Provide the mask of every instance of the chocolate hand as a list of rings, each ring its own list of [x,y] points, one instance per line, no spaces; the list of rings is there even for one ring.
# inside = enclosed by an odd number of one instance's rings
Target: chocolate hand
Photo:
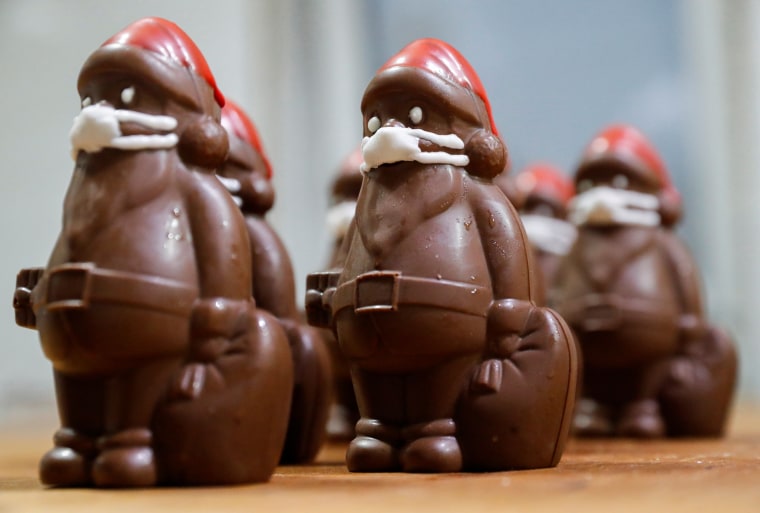
[[[532,334],[541,328],[539,316],[532,315],[537,309],[531,302],[514,299],[507,299],[494,302],[489,310],[487,323],[487,333],[488,343],[484,360],[476,370],[471,383],[472,390],[481,394],[495,393],[500,390],[502,382],[504,365],[512,365],[511,358],[516,352],[532,348],[529,343]]]

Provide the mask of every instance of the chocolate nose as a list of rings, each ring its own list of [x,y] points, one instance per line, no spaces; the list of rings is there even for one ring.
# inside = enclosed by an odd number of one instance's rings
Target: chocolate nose
[[[387,127],[402,128],[406,126],[400,121],[396,119],[392,118],[391,118],[386,121],[386,123],[382,126]]]

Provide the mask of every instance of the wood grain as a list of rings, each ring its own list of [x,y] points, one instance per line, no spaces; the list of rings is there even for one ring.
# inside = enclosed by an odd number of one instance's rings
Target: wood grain
[[[102,512],[243,511],[251,513],[272,512],[348,512],[355,513],[420,511],[453,512],[511,511],[602,512],[711,512],[715,513],[760,512],[760,406],[743,405],[734,412],[728,435],[721,440],[671,440],[642,442],[627,440],[572,440],[558,468],[530,471],[477,474],[421,475],[399,474],[350,474],[342,463],[345,446],[329,445],[323,449],[315,465],[279,467],[269,483],[249,486],[183,489],[175,488],[123,491],[77,489],[69,490],[44,489],[37,480],[37,460],[48,447],[55,423],[48,420],[0,427],[0,513],[20,511]]]

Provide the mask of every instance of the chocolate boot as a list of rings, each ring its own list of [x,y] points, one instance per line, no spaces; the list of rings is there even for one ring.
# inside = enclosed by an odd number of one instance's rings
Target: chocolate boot
[[[397,445],[400,440],[400,433],[397,428],[383,425],[379,420],[362,418],[357,422],[356,429],[357,436],[351,442],[347,450],[346,459],[348,470],[352,472],[370,472],[393,471],[401,470]]]
[[[66,487],[85,486],[91,484],[90,470],[95,452],[95,444],[92,438],[79,434],[69,428],[61,428],[53,435],[54,447],[45,454],[40,461],[39,472],[41,482],[46,485]]]
[[[456,427],[452,419],[441,419],[431,422],[414,425],[404,430],[404,438],[412,441],[404,449],[400,456],[404,472],[457,472],[462,470],[462,454],[458,443],[455,437]]]
[[[142,428],[132,428],[120,432],[114,435],[103,437],[98,441],[98,446],[101,452],[94,462],[92,472],[93,481],[97,487],[144,487],[155,486],[157,479],[157,475],[153,452],[151,447],[152,435],[148,429]]]

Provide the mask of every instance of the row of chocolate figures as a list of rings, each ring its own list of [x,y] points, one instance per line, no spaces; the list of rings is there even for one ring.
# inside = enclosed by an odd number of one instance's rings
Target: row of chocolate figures
[[[309,462],[321,444],[329,395],[329,363],[316,331],[300,324],[293,297],[292,268],[280,241],[262,217],[273,202],[269,166],[252,123],[222,95],[201,52],[176,25],[156,17],[135,22],[107,41],[84,62],[78,85],[83,108],[70,133],[76,165],[64,206],[63,228],[47,266],[20,272],[14,299],[18,324],[38,329],[44,352],[53,365],[61,425],[39,467],[43,483],[60,486],[150,486],[156,484],[222,484],[267,481],[279,461]],[[498,470],[552,466],[559,462],[571,422],[579,366],[573,334],[560,316],[544,306],[531,250],[516,212],[492,180],[507,164],[506,149],[493,122],[485,91],[467,61],[446,43],[420,39],[389,61],[369,84],[362,104],[365,138],[362,149],[363,181],[355,216],[346,235],[344,270],[310,276],[306,306],[311,322],[332,329],[349,366],[361,416],[347,455],[349,469],[359,471],[419,471]]]
[[[681,213],[681,201],[654,149],[634,127],[612,126],[591,141],[576,171],[575,185],[547,166],[535,166],[512,180],[503,170],[508,167],[506,150],[498,135],[482,85],[465,59],[444,42],[420,39],[386,62],[369,84],[362,103],[364,134],[360,157],[351,156],[334,184],[335,205],[329,225],[336,227],[336,251],[329,270],[308,278],[306,305],[310,323],[331,329],[350,375],[358,401],[341,404],[344,419],[358,418],[355,431],[338,429],[353,436],[347,455],[348,468],[357,471],[419,471],[496,470],[550,466],[557,463],[571,422],[579,435],[662,436],[721,436],[736,384],[736,353],[730,337],[704,320],[695,264],[672,230]],[[342,374],[335,384],[346,387],[347,374]]]
[[[531,166],[515,177],[513,186],[507,189],[518,206],[542,272],[549,302],[571,326],[579,342],[584,362],[582,400],[578,403],[574,426],[576,434],[591,436],[615,435],[647,438],[666,436],[718,436],[723,433],[735,386],[737,362],[733,341],[724,331],[708,323],[703,312],[698,273],[694,260],[673,229],[682,216],[682,202],[662,161],[651,143],[634,127],[615,124],[602,130],[587,146],[575,170],[573,183],[550,165]]]

